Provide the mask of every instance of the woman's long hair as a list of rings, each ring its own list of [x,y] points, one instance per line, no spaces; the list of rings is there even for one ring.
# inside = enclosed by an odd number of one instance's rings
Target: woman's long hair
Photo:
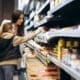
[[[18,19],[19,19],[21,14],[25,15],[24,14],[23,11],[19,10],[15,10],[12,15],[11,17],[12,21],[12,23],[16,23]],[[24,34],[24,20],[23,23],[19,26],[18,24],[19,27],[18,28],[17,35],[19,36],[23,36]]]
[[[17,35],[19,36],[23,36],[24,34],[24,23],[23,21],[22,26],[21,24],[18,28]]]

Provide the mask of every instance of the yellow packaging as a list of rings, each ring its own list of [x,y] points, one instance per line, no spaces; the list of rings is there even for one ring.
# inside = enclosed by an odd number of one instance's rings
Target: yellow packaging
[[[62,48],[65,44],[65,41],[62,39],[61,38],[58,42],[58,48],[57,46],[58,52],[57,51],[58,55],[58,59],[60,60],[62,56]]]
[[[73,44],[74,47],[79,47],[79,42],[78,41],[74,41]]]
[[[72,47],[72,41],[66,41],[66,47]]]

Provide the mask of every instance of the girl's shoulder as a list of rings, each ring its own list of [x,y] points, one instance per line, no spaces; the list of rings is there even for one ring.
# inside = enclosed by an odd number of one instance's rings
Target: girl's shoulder
[[[14,35],[11,33],[6,33],[8,32],[4,33],[0,36],[0,37],[5,39],[9,39],[13,37]]]

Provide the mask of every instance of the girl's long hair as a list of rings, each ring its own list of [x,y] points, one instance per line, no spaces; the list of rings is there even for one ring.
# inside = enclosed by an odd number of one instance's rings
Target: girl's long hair
[[[3,30],[4,24],[11,23],[11,21],[7,19],[4,19],[1,24],[0,27],[0,37],[3,32]]]

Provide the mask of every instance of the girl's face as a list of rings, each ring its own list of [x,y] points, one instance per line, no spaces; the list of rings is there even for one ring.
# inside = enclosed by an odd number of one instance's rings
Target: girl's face
[[[12,33],[12,30],[10,29],[7,31],[10,33]]]
[[[20,26],[23,22],[24,20],[24,15],[22,13],[16,23],[16,24]]]

